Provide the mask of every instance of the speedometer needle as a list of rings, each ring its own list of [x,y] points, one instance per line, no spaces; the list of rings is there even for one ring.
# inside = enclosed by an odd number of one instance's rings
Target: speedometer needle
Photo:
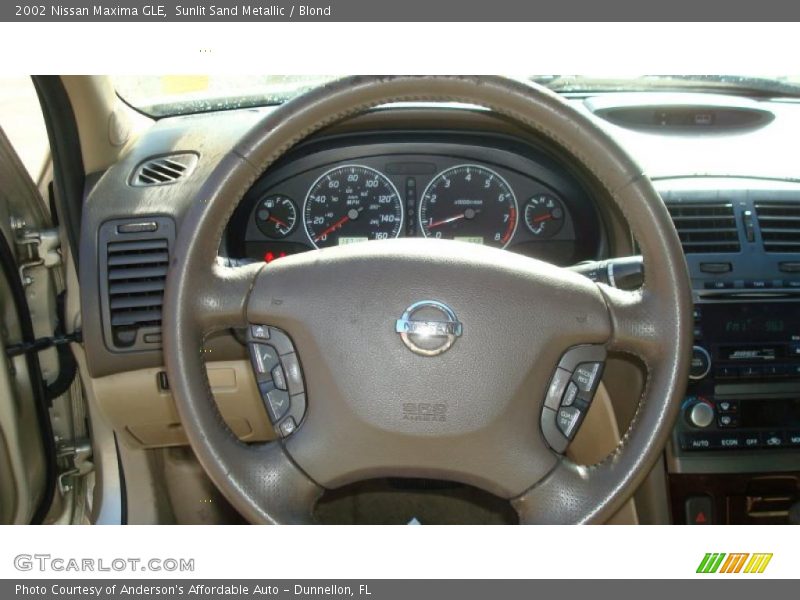
[[[323,231],[314,238],[314,242],[318,242],[322,238],[340,228],[346,223],[351,220],[357,218],[363,209],[363,206],[355,210],[352,209],[344,216]]]

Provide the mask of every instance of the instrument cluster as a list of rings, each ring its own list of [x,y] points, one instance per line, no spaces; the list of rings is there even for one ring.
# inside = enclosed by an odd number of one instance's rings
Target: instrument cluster
[[[234,216],[227,232],[228,256],[269,261],[289,254],[340,245],[401,237],[419,237],[454,240],[516,251],[558,264],[568,264],[596,257],[603,231],[594,206],[578,182],[543,156],[514,152],[502,146],[407,142],[383,144],[360,144],[306,151],[269,170],[250,190]]]

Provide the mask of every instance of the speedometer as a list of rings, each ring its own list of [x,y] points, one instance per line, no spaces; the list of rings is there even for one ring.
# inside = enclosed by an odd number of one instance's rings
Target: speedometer
[[[459,240],[503,248],[509,243],[517,227],[517,203],[513,191],[505,180],[496,172],[488,168],[476,165],[458,165],[442,171],[427,186],[420,200],[419,211],[420,228],[426,237]]]
[[[395,238],[402,230],[404,215],[402,199],[392,182],[377,170],[361,165],[344,165],[326,171],[311,186],[306,197],[304,207],[304,223],[309,240],[318,248],[364,241]]]

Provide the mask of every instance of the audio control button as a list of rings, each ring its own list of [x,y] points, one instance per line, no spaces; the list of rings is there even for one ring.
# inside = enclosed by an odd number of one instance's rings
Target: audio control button
[[[711,358],[707,350],[701,346],[694,346],[692,350],[689,378],[693,380],[698,380],[704,378],[709,373],[711,366]]]

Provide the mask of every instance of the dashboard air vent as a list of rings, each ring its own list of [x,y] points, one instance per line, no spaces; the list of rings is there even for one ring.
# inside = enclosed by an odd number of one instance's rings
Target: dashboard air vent
[[[764,202],[760,201],[755,203],[755,208],[765,252],[800,252],[800,202]]]
[[[723,253],[738,252],[740,248],[739,237],[732,202],[693,202],[691,203],[671,203],[667,206],[686,254],[701,253]]]
[[[175,226],[170,218],[156,217],[137,220],[110,221],[101,227],[100,254],[101,297],[105,340],[110,349],[125,351],[160,347],[163,296]]]
[[[183,153],[151,158],[139,164],[131,177],[131,184],[135,186],[150,186],[171,184],[188,175],[194,167],[197,161],[197,155],[192,153]]]

